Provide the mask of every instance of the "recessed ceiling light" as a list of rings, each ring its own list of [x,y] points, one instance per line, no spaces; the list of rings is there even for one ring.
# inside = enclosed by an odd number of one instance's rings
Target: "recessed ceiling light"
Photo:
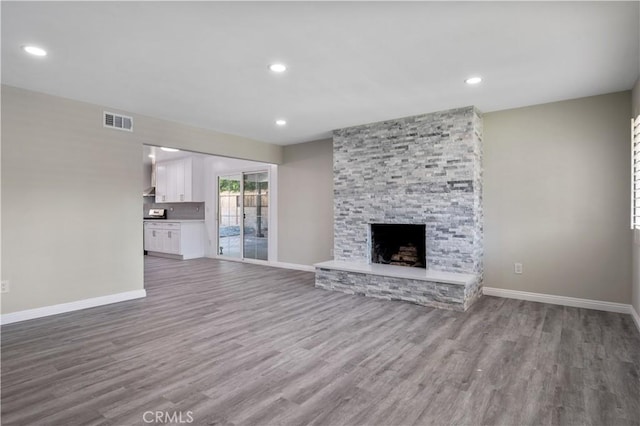
[[[275,121],[276,125],[281,126],[283,126],[287,124],[286,120],[280,119],[279,119]]]
[[[177,152],[180,150],[178,149],[165,147],[161,147],[160,149],[166,152]]]
[[[483,78],[475,76],[477,77],[471,77],[465,80],[465,83],[472,85],[479,84],[481,81],[482,83],[482,79]]]
[[[269,64],[269,69],[274,72],[279,73],[281,73],[287,70],[287,66],[281,63],[275,63],[270,65]]]
[[[151,154],[149,154],[148,157],[151,158],[155,158],[155,155]]]
[[[32,55],[37,56],[46,56],[47,52],[43,49],[39,47],[31,45],[26,45],[21,48],[26,52]]]

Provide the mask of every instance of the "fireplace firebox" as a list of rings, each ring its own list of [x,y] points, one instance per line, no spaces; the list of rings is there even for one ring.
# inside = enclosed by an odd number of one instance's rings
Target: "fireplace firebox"
[[[371,260],[372,263],[386,264],[413,267],[426,268],[426,226],[423,224],[370,224]]]

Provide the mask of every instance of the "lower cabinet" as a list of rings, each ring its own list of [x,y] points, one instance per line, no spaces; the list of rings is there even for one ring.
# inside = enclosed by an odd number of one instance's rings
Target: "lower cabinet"
[[[199,221],[191,222],[154,222],[144,221],[144,249],[151,255],[171,255],[178,258],[185,259],[199,258],[204,256],[204,223]]]

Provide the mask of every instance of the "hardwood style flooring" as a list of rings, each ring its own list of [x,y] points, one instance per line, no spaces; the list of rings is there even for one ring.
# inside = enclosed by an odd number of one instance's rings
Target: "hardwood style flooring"
[[[313,273],[206,259],[182,261],[149,257],[145,259],[147,298],[2,327],[2,425],[119,425],[144,424],[145,412],[166,412],[197,424],[244,425],[525,425],[532,424],[621,425],[640,424],[640,336],[630,316],[625,315],[483,296],[466,314],[315,289]],[[160,419],[178,424],[178,417]]]

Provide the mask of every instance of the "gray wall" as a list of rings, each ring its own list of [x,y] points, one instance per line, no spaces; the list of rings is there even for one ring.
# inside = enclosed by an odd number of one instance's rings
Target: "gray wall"
[[[485,286],[630,304],[631,296],[631,234],[629,230],[629,201],[630,181],[629,158],[629,115],[630,95],[629,91],[484,114],[485,136]],[[513,274],[514,262],[523,262],[524,274]]]
[[[134,133],[104,128],[101,123],[103,109],[112,109],[2,85],[2,141],[1,188],[2,194],[1,279],[10,281],[11,292],[2,295],[2,314],[141,289],[143,285],[142,228],[140,209],[143,143],[174,146],[212,154],[232,155],[272,162],[281,162],[282,147],[142,116],[134,115]]]
[[[282,164],[278,166],[278,261],[283,262],[309,265],[331,259],[331,251],[333,247],[333,175],[332,171],[333,157],[332,140],[322,140],[307,143],[285,146]]]
[[[2,95],[2,280],[10,280],[11,291],[2,296],[2,314],[135,290],[143,289],[142,230],[140,215],[140,178],[142,171],[142,146],[131,133],[103,128],[100,119],[102,112],[100,107],[3,86]]]
[[[134,123],[134,129],[138,139],[143,144],[172,147],[197,152],[235,158],[278,164],[282,162],[283,146],[260,142],[242,137],[194,127],[179,123],[158,119],[152,117],[135,115],[136,119]]]
[[[639,77],[634,86],[632,90],[632,113],[633,117],[637,117],[640,113],[640,77]]]
[[[640,315],[640,230],[636,230],[632,232],[634,236],[633,238],[634,242],[632,247],[633,255],[633,268],[632,291],[632,304],[636,312]],[[633,87],[632,96],[632,116],[637,118],[640,114],[640,76]]]

